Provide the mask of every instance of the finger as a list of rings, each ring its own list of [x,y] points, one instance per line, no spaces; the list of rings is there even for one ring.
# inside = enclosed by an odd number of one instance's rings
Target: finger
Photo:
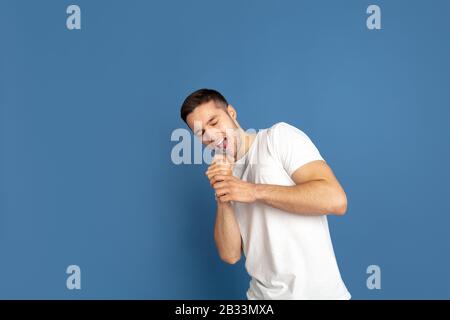
[[[231,172],[222,170],[216,170],[212,172],[209,172],[207,175],[207,176],[210,181],[213,177],[218,176],[231,176]]]
[[[205,173],[207,175],[208,175],[213,172],[221,171],[225,171],[231,173],[232,173],[233,170],[232,169],[230,166],[216,166],[208,169]]]
[[[232,169],[233,166],[230,164],[217,164],[213,165],[209,167],[208,167],[207,171],[209,171],[219,169]]]
[[[213,176],[210,180],[210,185],[213,186],[217,183],[222,181],[224,181],[217,178],[219,175],[215,175],[217,176]]]
[[[232,176],[224,175],[216,175],[214,178],[222,180],[228,180],[232,179]]]
[[[228,175],[215,175],[210,181],[210,182],[213,186],[216,182],[221,181],[225,181],[230,179],[232,177]]]
[[[221,189],[216,189],[216,194],[218,197],[228,194],[229,192],[228,188],[219,188]]]
[[[217,165],[212,165],[210,166],[209,166],[207,170],[206,169],[205,174],[210,171],[215,170],[217,167]]]
[[[217,174],[213,174],[209,177],[210,181],[211,186],[212,185],[218,181],[224,181],[224,179],[219,178],[222,176],[227,176],[229,175],[225,175],[218,173]]]
[[[211,169],[206,171],[205,174],[208,175],[215,172],[215,173],[219,172],[223,172],[232,173],[232,169],[228,167],[216,167],[218,168]]]
[[[217,189],[225,187],[229,186],[227,185],[229,184],[225,181],[220,181],[218,182],[217,182],[213,184],[213,188],[217,190]]]
[[[230,196],[229,195],[226,195],[218,197],[219,199],[219,201],[224,202],[228,202],[232,200]]]
[[[210,181],[211,186],[212,184],[212,180],[215,176],[222,175],[224,174],[221,172],[213,172],[209,174],[207,175],[209,176],[207,176]]]
[[[231,169],[232,167],[232,165],[230,164],[218,164],[214,167],[224,169]]]
[[[213,171],[209,173],[208,174],[208,178],[210,179],[215,176],[217,175],[218,176],[229,176],[233,173],[231,171],[227,170],[216,170],[214,171]]]

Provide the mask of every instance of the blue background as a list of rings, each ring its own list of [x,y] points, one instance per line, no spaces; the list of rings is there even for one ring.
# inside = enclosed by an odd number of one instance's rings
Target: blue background
[[[224,264],[218,257],[213,239],[215,200],[205,175],[206,165],[176,165],[171,162],[172,130],[186,127],[179,117],[179,107],[187,94],[204,86],[221,91],[238,112],[238,120],[244,128],[265,128],[283,120],[305,131],[320,150],[347,192],[349,205],[346,217],[329,217],[333,242],[342,276],[354,299],[450,298],[450,230],[449,186],[450,89],[449,1],[266,1],[256,0],[212,1],[200,0],[178,1],[32,1],[0,0],[1,203],[0,211],[0,298],[205,299],[244,299],[249,279],[242,260],[235,266]],[[81,7],[82,30],[69,31],[66,27],[66,7],[74,2]],[[381,6],[383,29],[371,31],[366,28],[366,9],[371,3]],[[72,264],[80,265],[82,290],[67,290],[65,268]],[[366,268],[373,263],[382,267],[381,290],[368,290]]]

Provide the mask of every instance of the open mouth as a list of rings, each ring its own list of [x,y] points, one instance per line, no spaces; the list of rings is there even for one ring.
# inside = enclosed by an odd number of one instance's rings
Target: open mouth
[[[221,139],[220,139],[218,143],[216,144],[216,148],[218,148],[224,150],[227,148],[227,144],[228,142],[226,137],[225,137]]]

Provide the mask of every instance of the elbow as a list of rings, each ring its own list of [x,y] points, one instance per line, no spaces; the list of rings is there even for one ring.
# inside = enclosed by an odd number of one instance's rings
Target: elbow
[[[346,205],[342,205],[338,207],[335,210],[334,214],[340,216],[341,216],[345,215],[347,210],[347,206]]]
[[[235,264],[240,260],[240,256],[231,256],[229,257],[221,257],[222,261],[227,262],[225,263],[233,265]]]
[[[345,215],[347,211],[347,198],[344,192],[342,192],[336,199],[333,204],[331,212],[336,215],[341,216]]]

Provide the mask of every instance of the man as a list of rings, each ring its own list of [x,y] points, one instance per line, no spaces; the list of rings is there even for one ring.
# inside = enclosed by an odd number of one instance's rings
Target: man
[[[217,202],[217,211],[214,234],[216,245],[221,259],[233,265],[240,259],[242,250],[246,258],[245,266],[251,278],[247,299],[350,299],[350,295],[341,279],[330,237],[326,214],[344,215],[347,209],[346,194],[315,146],[305,133],[283,121],[256,133],[247,133],[238,124],[236,111],[219,92],[209,89],[202,89],[188,95],[181,108],[181,117],[203,144],[218,151],[206,173],[211,185],[214,189]]]

